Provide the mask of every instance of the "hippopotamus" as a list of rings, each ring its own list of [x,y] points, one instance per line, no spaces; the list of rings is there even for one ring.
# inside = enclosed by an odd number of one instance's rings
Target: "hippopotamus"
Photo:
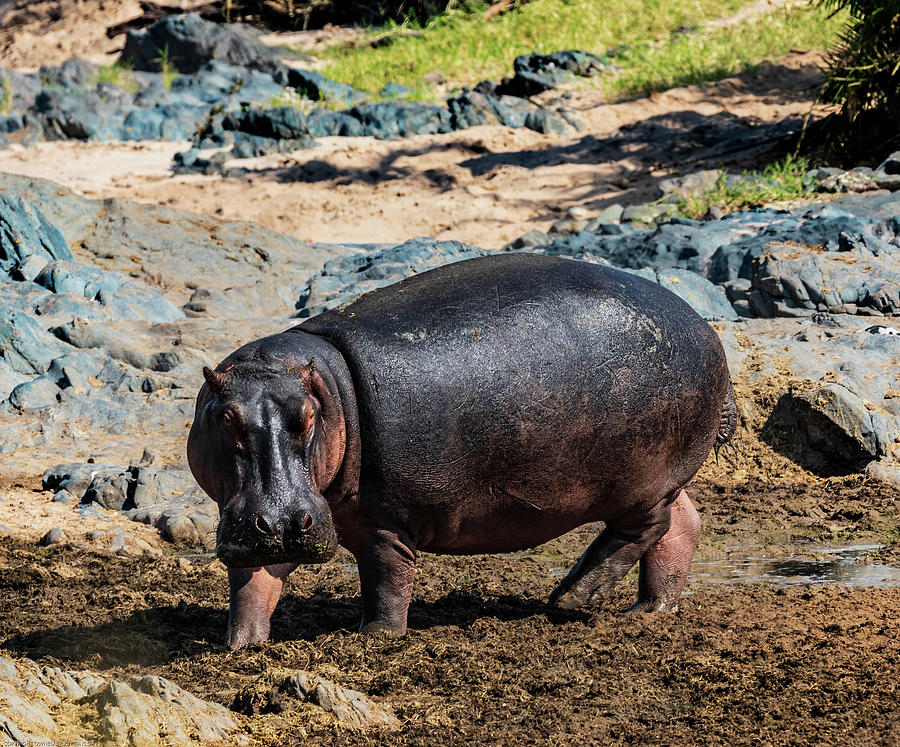
[[[604,522],[603,530],[549,597],[550,603],[568,609],[596,603],[639,561],[640,574],[634,611],[676,610],[699,537],[700,518],[684,489],[717,443],[727,442],[735,430],[736,408],[726,359],[716,333],[683,300],[650,280],[606,266],[535,254],[498,254],[446,265],[371,292],[282,332],[244,345],[205,373],[188,442],[188,462],[199,484],[218,504],[217,556],[227,565],[231,597],[226,645],[235,648],[266,640],[285,577],[301,564],[325,562],[343,545],[357,559],[362,599],[361,632],[405,633],[418,551],[453,555],[508,552],[531,548],[588,522]]]

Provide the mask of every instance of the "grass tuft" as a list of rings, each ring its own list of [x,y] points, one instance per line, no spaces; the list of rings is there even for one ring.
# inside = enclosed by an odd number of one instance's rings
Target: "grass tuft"
[[[687,218],[698,219],[705,217],[711,207],[717,207],[729,213],[762,206],[770,203],[797,199],[812,196],[816,185],[805,176],[809,166],[809,160],[788,155],[781,161],[769,165],[761,172],[746,172],[738,179],[729,176],[724,169],[720,170],[718,179],[712,189],[684,196],[677,203],[678,212]]]
[[[158,61],[160,65],[163,85],[165,90],[171,90],[173,81],[179,76],[178,70],[173,66],[169,52],[168,44],[161,49],[158,49],[159,56],[156,61]]]
[[[11,81],[7,76],[0,81],[0,114],[6,115],[10,113],[12,109],[12,104],[13,94]]]
[[[95,85],[105,83],[117,86],[133,94],[136,93],[139,87],[132,74],[130,65],[122,62],[117,62],[110,65],[100,66],[97,73]]]

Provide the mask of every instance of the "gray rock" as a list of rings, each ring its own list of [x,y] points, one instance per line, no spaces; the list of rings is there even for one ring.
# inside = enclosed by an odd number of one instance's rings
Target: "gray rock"
[[[863,466],[884,453],[885,444],[880,443],[869,413],[859,396],[845,387],[835,383],[828,383],[816,389],[802,394],[790,393],[783,395],[772,417],[791,426],[799,442],[803,460],[808,467],[822,473],[829,474],[857,471]]]
[[[47,469],[42,475],[42,490],[50,491],[66,490],[80,501],[96,476],[101,475],[115,475],[124,474],[127,468],[118,466],[88,463],[63,463]]]
[[[420,238],[410,240],[402,244],[369,253],[337,258],[326,263],[323,269],[309,280],[302,291],[296,305],[298,317],[311,316],[350,300],[361,293],[396,282],[410,275],[449,263],[487,254],[491,252],[452,241],[439,241],[431,239]]]
[[[59,489],[54,495],[52,500],[55,502],[65,504],[71,504],[76,501],[76,497],[72,493],[65,489]]]
[[[35,410],[43,410],[55,406],[58,402],[62,391],[49,377],[40,376],[16,386],[9,395],[8,401],[14,407],[22,411]]]
[[[672,217],[676,212],[674,206],[666,204],[655,204],[650,203],[642,205],[634,205],[626,207],[621,217],[621,221],[644,223],[652,223],[658,219],[664,217]]]
[[[663,195],[672,195],[676,198],[709,191],[715,187],[722,173],[718,170],[704,170],[691,173],[681,177],[674,177],[661,180],[658,185]]]
[[[47,220],[42,211],[34,205],[24,201],[19,196],[5,192],[0,192],[0,269],[11,269],[17,265],[21,267],[23,262],[31,257],[35,257],[45,263],[54,260],[71,260],[72,256],[67,243],[57,228]]]
[[[795,244],[767,244],[762,255],[753,261],[751,273],[752,288],[758,292],[756,303],[758,314],[768,316],[788,316],[809,315],[816,311],[888,314],[900,309],[900,263],[900,250],[885,244],[876,252],[849,239],[846,247],[839,246],[837,251],[800,251]]]
[[[335,683],[320,676],[302,670],[285,678],[265,693],[265,702],[261,704],[254,694],[258,688],[250,687],[238,692],[232,706],[233,710],[249,715],[261,712],[280,712],[290,710],[298,703],[309,702],[329,712],[345,725],[357,728],[367,728],[380,727],[394,729],[400,728],[400,722],[387,708],[378,705],[359,691],[341,687]]]
[[[58,357],[72,351],[71,347],[65,344],[46,331],[27,313],[0,307],[0,311],[5,312],[0,320],[0,357],[10,370],[27,375],[43,374],[48,370],[53,360]]]
[[[95,503],[105,508],[116,510],[122,509],[129,500],[130,475],[124,473],[117,475],[95,475],[81,499],[82,503],[91,504]]]
[[[889,156],[874,170],[892,176],[900,175],[900,151],[896,151]]]
[[[284,71],[284,67],[273,50],[237,27],[227,24],[218,24],[204,20],[195,13],[179,16],[169,16],[153,24],[144,30],[128,30],[121,61],[129,63],[135,70],[162,71],[163,55],[169,64],[182,73],[194,73],[209,60],[217,60],[228,64],[271,73]]]
[[[67,539],[67,535],[65,531],[57,526],[47,531],[37,543],[41,546],[48,546],[62,543]]]

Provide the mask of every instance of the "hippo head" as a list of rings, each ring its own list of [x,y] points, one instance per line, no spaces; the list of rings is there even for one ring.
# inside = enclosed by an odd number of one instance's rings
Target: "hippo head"
[[[202,488],[217,502],[221,513],[217,537],[217,555],[230,568],[244,568],[279,563],[311,563],[327,561],[337,549],[337,539],[330,510],[323,493],[340,469],[345,447],[344,418],[335,382],[326,367],[317,368],[315,357],[297,361],[295,349],[287,356],[274,337],[238,349],[214,370],[204,369],[205,382],[198,396],[195,417],[188,439],[188,458],[191,469]]]

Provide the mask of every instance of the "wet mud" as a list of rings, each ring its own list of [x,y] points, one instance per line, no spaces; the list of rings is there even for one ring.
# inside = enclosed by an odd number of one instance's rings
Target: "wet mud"
[[[421,556],[407,636],[355,634],[361,604],[353,558],[343,551],[327,565],[303,567],[292,575],[272,622],[273,641],[235,653],[222,647],[226,621],[227,581],[222,565],[207,555],[188,554],[157,559],[125,559],[71,547],[35,548],[12,539],[0,540],[0,656],[29,658],[66,669],[92,669],[110,676],[162,675],[199,696],[228,706],[296,670],[305,670],[361,692],[396,715],[403,726],[398,731],[351,729],[310,703],[284,712],[235,716],[253,744],[833,744],[897,745],[900,734],[900,694],[898,690],[900,586],[878,585],[739,583],[704,572],[704,563],[732,563],[750,537],[773,558],[793,542],[794,556],[827,561],[822,538],[889,536],[897,527],[897,492],[853,477],[833,483],[829,506],[821,486],[748,484],[746,493],[703,480],[691,492],[704,511],[706,528],[694,574],[677,614],[621,615],[637,592],[633,572],[598,609],[565,613],[547,608],[545,600],[558,579],[598,531],[590,525],[531,551],[506,555],[459,557]],[[863,549],[853,562],[895,563],[890,546],[884,551]],[[852,506],[865,500],[867,514],[858,517]]]

